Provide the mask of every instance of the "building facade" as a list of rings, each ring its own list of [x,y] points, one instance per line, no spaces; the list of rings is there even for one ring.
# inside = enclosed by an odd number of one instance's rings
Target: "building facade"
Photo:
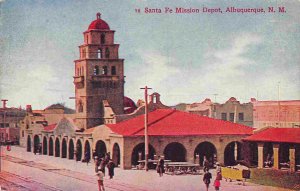
[[[223,104],[219,104],[217,103],[213,104],[213,117],[217,119],[220,119],[225,121],[229,121],[235,123],[241,124],[252,127],[253,125],[253,107],[252,103],[243,103],[241,104],[236,98],[232,97],[230,99]]]
[[[271,127],[286,127],[299,128],[300,126],[300,100],[275,101],[258,101],[254,99],[252,100],[253,108],[253,115],[254,127],[258,128]]]

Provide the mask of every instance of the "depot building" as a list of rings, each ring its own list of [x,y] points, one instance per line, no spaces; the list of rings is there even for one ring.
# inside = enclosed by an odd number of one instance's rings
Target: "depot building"
[[[119,58],[119,45],[114,42],[115,31],[101,18],[101,14],[97,13],[95,20],[90,23],[87,29],[83,34],[83,42],[79,47],[79,58],[74,61],[74,72],[73,81],[75,88],[75,113],[66,113],[62,106],[49,107],[44,110],[34,110],[28,106],[27,115],[21,123],[20,145],[26,147],[28,152],[37,152],[36,148],[40,147],[39,152],[44,155],[80,160],[87,154],[92,158],[95,154],[100,157],[109,152],[114,162],[124,169],[128,169],[136,165],[140,155],[144,159],[144,119],[145,103],[141,100],[137,106],[131,99],[124,96],[124,86],[125,82],[124,71],[124,59]],[[179,111],[170,108],[161,103],[159,93],[152,93],[148,104],[149,112],[149,154],[150,158],[163,155],[166,159],[174,161],[188,161],[202,164],[204,156],[208,158],[212,165],[217,161],[225,165],[234,165],[236,161],[254,157],[247,150],[247,144],[242,143],[242,139],[253,134],[253,128],[238,124]]]

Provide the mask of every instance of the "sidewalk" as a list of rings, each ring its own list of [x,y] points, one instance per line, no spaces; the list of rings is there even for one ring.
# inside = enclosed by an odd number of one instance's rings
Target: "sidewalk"
[[[115,175],[113,180],[111,180],[106,176],[104,181],[108,184],[113,184],[115,183],[120,185],[124,184],[128,185],[132,185],[134,191],[134,186],[147,190],[178,191],[182,191],[205,190],[205,186],[202,180],[202,175],[164,175],[163,177],[159,177],[155,170],[151,170],[147,172],[142,170],[124,170],[117,168],[115,170]],[[53,166],[57,168],[70,170],[75,171],[81,173],[84,177],[84,174],[91,176],[95,176],[94,167],[93,162],[88,164],[80,162],[75,162],[74,160],[64,159],[56,157],[43,155],[35,155],[32,153],[26,152],[25,148],[18,147],[14,146],[10,151],[3,151],[8,155],[14,157],[20,158],[26,160],[33,161],[36,163],[41,163]],[[223,180],[221,183],[221,190],[236,191],[290,191],[287,189],[285,189],[267,186],[258,185],[246,182],[246,186],[239,185],[239,182],[227,182]],[[212,170],[213,179],[214,181],[216,171]],[[212,183],[209,190],[214,190]],[[17,173],[18,169],[12,170]]]

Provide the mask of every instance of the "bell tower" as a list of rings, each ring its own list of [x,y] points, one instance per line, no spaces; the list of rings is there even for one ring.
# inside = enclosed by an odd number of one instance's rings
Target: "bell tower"
[[[118,54],[119,44],[114,44],[114,35],[115,31],[111,30],[109,26],[105,21],[101,19],[101,14],[97,12],[96,19],[89,26],[87,31],[83,32],[84,38],[84,42],[79,47],[80,58],[74,61],[75,63],[75,70],[74,81],[75,87],[76,125],[80,128],[87,129],[98,125],[103,124],[103,117],[104,113],[103,104],[103,100],[107,100],[115,114],[124,114],[124,108],[123,104],[124,94],[124,59],[120,59]]]

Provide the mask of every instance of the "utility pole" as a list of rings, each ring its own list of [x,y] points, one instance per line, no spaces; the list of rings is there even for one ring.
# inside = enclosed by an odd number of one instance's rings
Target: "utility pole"
[[[146,86],[144,88],[140,88],[140,89],[144,89],[145,103],[145,118],[144,123],[145,129],[144,133],[145,137],[145,170],[148,171],[148,162],[149,152],[149,148],[148,131],[148,90],[153,88],[150,88]]]
[[[280,80],[278,83],[278,127],[280,127]]]
[[[6,118],[5,120],[6,116],[6,110],[5,112],[6,108],[6,102],[9,100],[5,99],[0,100],[2,101],[3,105],[3,126],[5,129],[6,125]],[[0,173],[1,171],[2,163],[1,165],[2,159],[2,140],[0,143]]]

